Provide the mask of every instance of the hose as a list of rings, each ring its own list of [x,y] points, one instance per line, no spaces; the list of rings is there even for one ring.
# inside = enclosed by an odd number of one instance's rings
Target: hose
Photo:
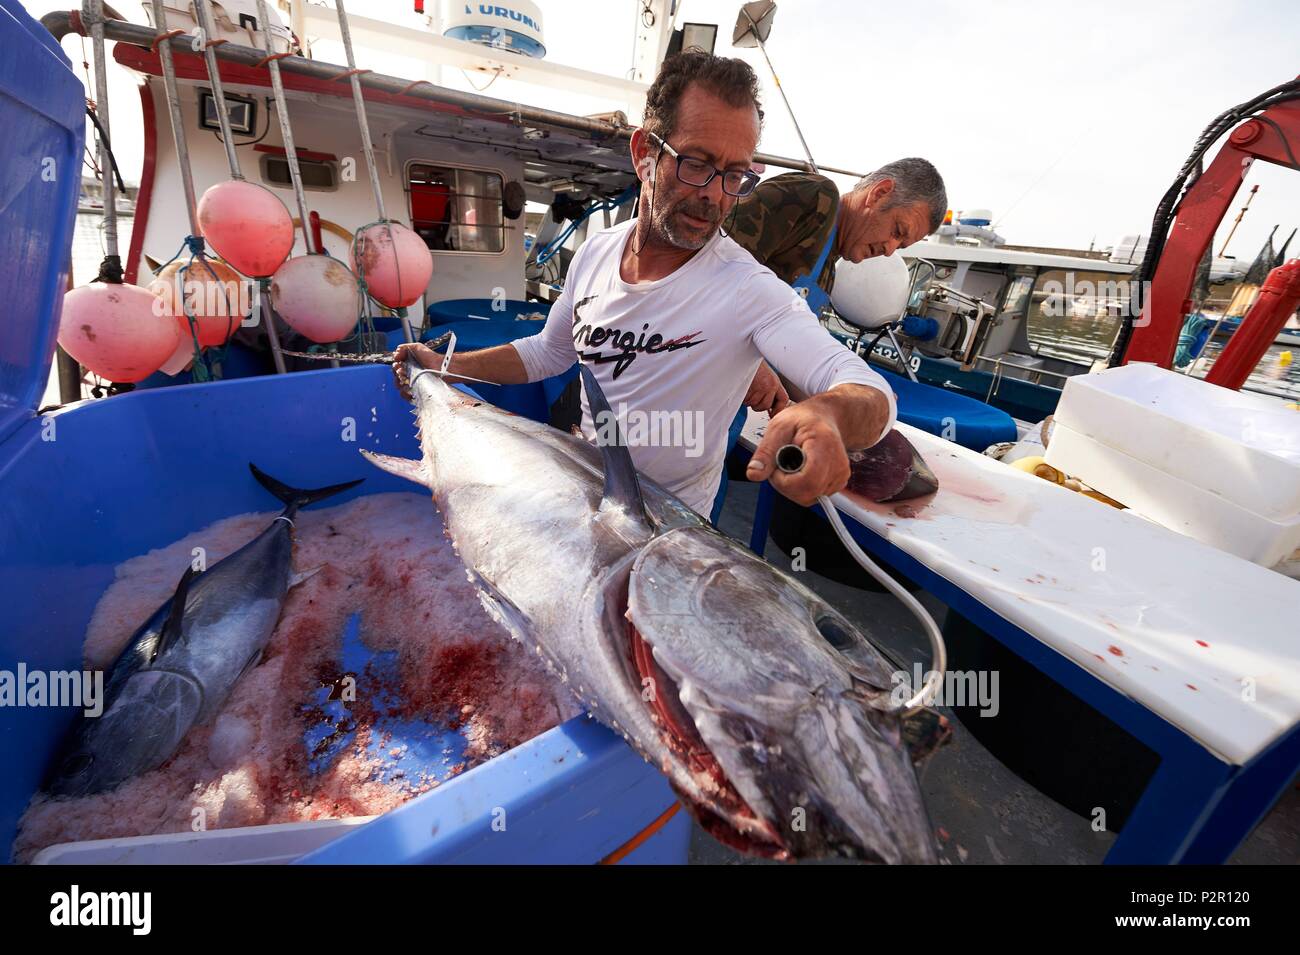
[[[925,708],[927,698],[937,698],[947,664],[946,647],[941,631],[933,617],[917,599],[878,565],[864,552],[845,527],[836,508],[829,498],[823,495],[818,499],[839,540],[859,564],[906,607],[920,623],[930,643],[933,663],[921,687],[900,708],[902,717],[912,716]]]
[[[925,708],[927,698],[937,698],[947,664],[945,642],[936,621],[920,602],[867,555],[847,530],[835,506],[828,496],[819,494],[818,501],[841,543],[864,569],[909,610],[922,626],[931,646],[932,664],[921,687],[898,708],[901,717],[913,716]],[[788,474],[798,472],[804,465],[804,453],[798,445],[788,444],[778,449],[775,458],[776,469]]]

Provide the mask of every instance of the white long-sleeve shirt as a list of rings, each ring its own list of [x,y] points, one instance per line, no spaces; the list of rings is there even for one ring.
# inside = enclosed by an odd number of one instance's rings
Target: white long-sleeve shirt
[[[890,417],[881,437],[893,426],[896,410],[895,396],[883,378],[822,328],[800,296],[738,245],[720,233],[674,273],[656,281],[629,285],[620,276],[621,254],[635,227],[635,218],[589,237],[572,259],[565,287],[539,334],[513,342],[531,382],[561,373],[579,359],[595,374],[618,421],[619,431],[637,467],[703,515],[709,515],[720,482],[728,430],[762,358],[809,396],[843,383],[857,383],[877,388],[889,399]],[[594,422],[584,389],[582,432],[594,442],[602,422]]]

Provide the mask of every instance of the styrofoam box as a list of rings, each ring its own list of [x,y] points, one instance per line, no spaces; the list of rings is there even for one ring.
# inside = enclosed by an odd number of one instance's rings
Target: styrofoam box
[[[1246,509],[1221,496],[1173,476],[1112,447],[1108,447],[1058,422],[1052,432],[1046,461],[1092,487],[1128,506],[1131,510],[1163,526],[1250,561],[1272,568],[1300,547],[1300,514],[1287,521],[1277,521]]]
[[[373,815],[346,818],[205,831],[176,833],[64,843],[48,847],[34,857],[33,864],[61,865],[188,864],[286,864],[373,820]]]
[[[1069,378],[1053,420],[1077,434],[1116,450],[1163,473],[1262,516],[1285,523],[1300,515],[1300,415],[1277,399],[1227,389],[1149,364],[1132,364]],[[1046,456],[1049,463],[1063,468],[1053,457],[1054,435]],[[1090,484],[1085,470],[1070,471]]]

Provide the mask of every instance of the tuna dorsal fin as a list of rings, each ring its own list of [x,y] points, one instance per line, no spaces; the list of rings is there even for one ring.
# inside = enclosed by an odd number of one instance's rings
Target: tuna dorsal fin
[[[623,441],[616,417],[612,411],[595,376],[583,363],[579,368],[597,438],[596,442],[602,454],[604,474],[603,504],[616,504],[632,515],[644,521],[646,511],[638,477],[629,451]]]
[[[179,582],[173,597],[169,615],[164,623],[158,640],[149,661],[151,665],[159,656],[180,639],[190,583],[197,572],[192,564],[186,570]]]

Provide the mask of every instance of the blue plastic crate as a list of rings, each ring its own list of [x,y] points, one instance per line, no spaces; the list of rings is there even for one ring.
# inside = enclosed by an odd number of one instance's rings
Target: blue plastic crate
[[[332,501],[414,487],[367,464],[358,447],[415,458],[419,453],[408,403],[398,396],[388,368],[371,366],[145,390],[36,417],[54,349],[79,186],[83,138],[84,91],[52,37],[12,0],[0,0],[0,123],[9,153],[0,170],[0,295],[7,313],[0,339],[0,670],[79,670],[87,625],[118,564],[227,516],[267,508],[266,494],[247,475],[249,460],[303,487],[365,477],[364,485]],[[613,734],[585,717],[576,718],[416,799],[313,855],[319,861],[410,862],[460,861],[591,862],[605,858],[659,817],[676,800],[663,778]],[[77,711],[70,708],[2,707],[0,715],[0,846],[9,858],[16,825]],[[690,825],[682,812],[628,857],[629,861],[685,861]],[[348,420],[365,423],[354,441],[344,440]]]
[[[45,388],[55,344],[59,314],[66,283],[83,159],[85,91],[53,37],[14,0],[0,0],[0,130],[4,131],[6,156],[0,167],[0,298],[5,310],[4,328],[0,333],[0,443],[32,416]]]
[[[0,450],[0,551],[4,556],[0,588],[0,669],[66,670],[79,667],[86,625],[117,564],[226,516],[267,508],[266,493],[247,477],[249,459],[291,483],[321,485],[364,476],[366,483],[332,501],[338,504],[363,494],[416,488],[365,463],[357,447],[410,457],[419,455],[409,405],[399,397],[387,367],[369,366],[160,389],[93,402],[24,425]],[[676,800],[665,780],[613,734],[584,715],[465,773],[314,855],[319,861],[396,862],[481,861],[544,862],[599,861],[646,827]],[[0,845],[11,846],[17,821],[76,711],[47,708],[4,708],[0,715]],[[689,828],[682,813],[629,860],[685,861]],[[348,418],[367,423],[356,443],[341,439]],[[504,832],[492,826],[498,806],[507,812]]]

